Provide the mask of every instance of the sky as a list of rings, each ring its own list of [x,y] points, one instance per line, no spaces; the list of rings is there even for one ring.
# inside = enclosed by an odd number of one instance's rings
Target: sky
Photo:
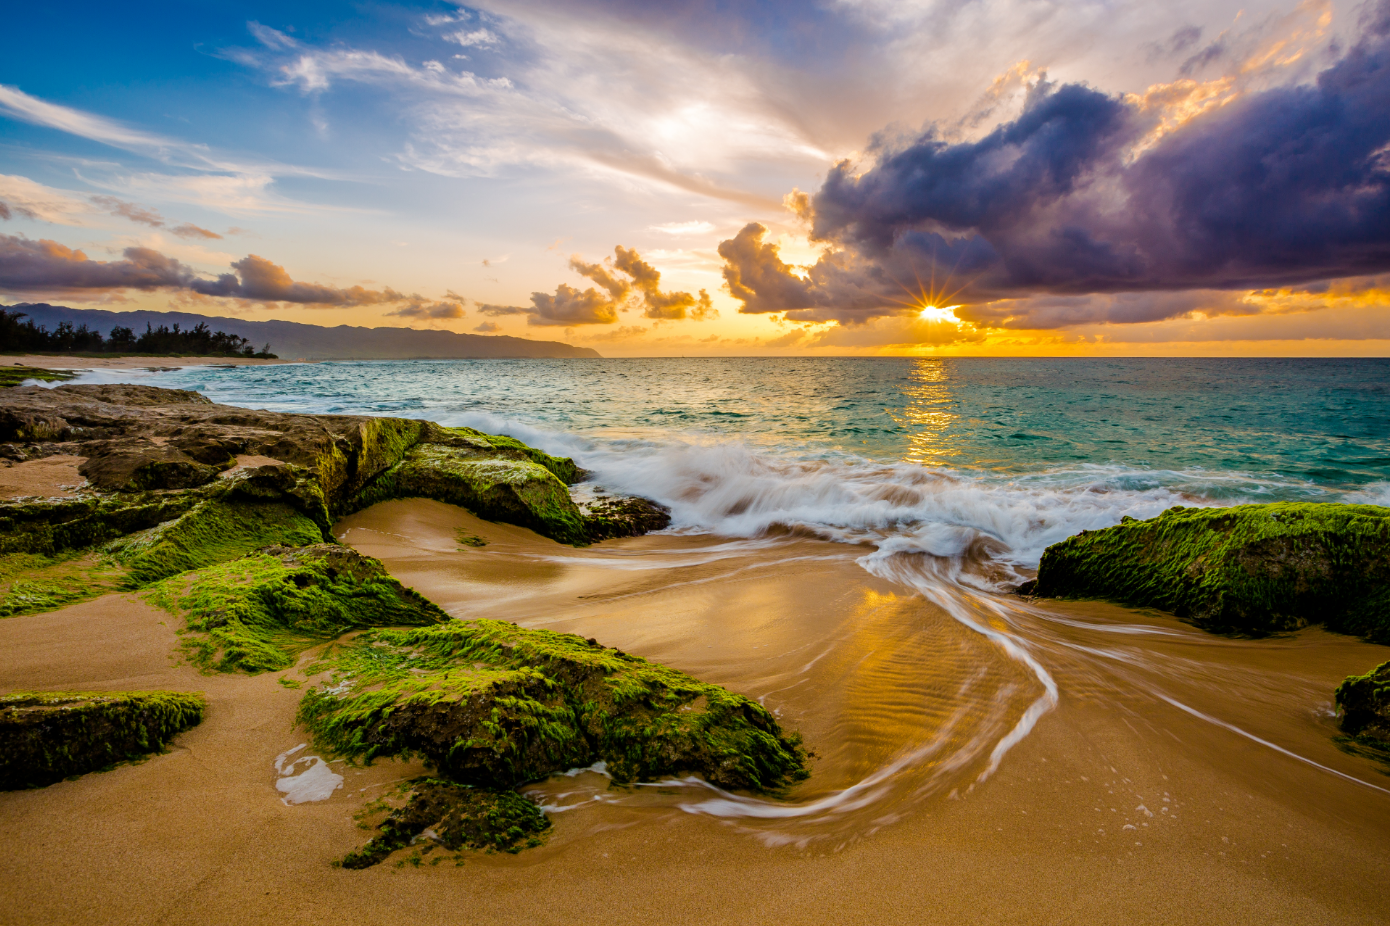
[[[179,311],[332,325],[401,326],[568,341],[614,356],[785,355],[1205,355],[1390,356],[1390,3],[1085,0],[834,0],[669,3],[521,0],[472,4],[150,2],[132,10],[108,4],[26,4],[6,13],[8,44],[0,63],[0,301]]]

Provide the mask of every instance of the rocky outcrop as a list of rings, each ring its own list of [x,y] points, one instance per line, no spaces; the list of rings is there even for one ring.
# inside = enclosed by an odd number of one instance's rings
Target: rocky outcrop
[[[187,630],[183,650],[201,667],[223,671],[258,672],[288,668],[302,649],[358,628],[434,624],[450,620],[441,609],[388,575],[380,562],[339,544],[316,543],[304,546],[271,546],[252,554],[207,568],[179,575],[153,586],[147,594],[148,599],[185,619]]]
[[[356,759],[421,754],[451,780],[480,787],[507,788],[603,760],[614,780],[625,782],[693,772],[722,787],[773,792],[806,777],[805,756],[798,737],[784,735],[774,717],[757,702],[676,671],[569,634],[526,629],[500,621],[474,619],[414,630],[386,630],[363,633],[333,657],[331,678],[305,695],[299,715],[323,747]]]
[[[1036,582],[1022,590],[1043,598],[1104,598],[1134,606],[1163,609],[1213,631],[1259,635],[1320,623],[1335,631],[1361,635],[1375,642],[1390,642],[1390,508],[1361,505],[1277,503],[1226,508],[1172,508],[1155,518],[1143,521],[1127,518],[1119,526],[1083,533],[1048,548],[1042,557]]]
[[[665,523],[658,508],[626,499],[631,510],[599,512],[588,518],[571,500],[567,487],[583,475],[571,460],[553,456],[509,437],[408,419],[326,415],[295,415],[218,406],[197,393],[131,385],[68,385],[50,389],[30,387],[10,390],[0,398],[0,455],[17,461],[66,452],[86,458],[80,469],[96,491],[121,497],[114,506],[93,498],[62,508],[30,502],[27,508],[0,505],[0,532],[6,520],[42,523],[47,534],[24,547],[24,552],[48,552],[98,543],[161,522],[204,501],[231,494],[287,503],[326,529],[333,518],[390,498],[427,497],[466,507],[481,517],[523,525],[561,542],[575,544],[639,533]],[[245,455],[282,461],[224,482],[223,475]],[[134,506],[145,509],[144,517],[121,513]]]
[[[202,721],[205,707],[201,695],[164,691],[118,693],[68,692],[23,692],[0,696],[0,791],[43,786],[163,750],[176,734]]]
[[[1335,691],[1335,702],[1339,711],[1339,723],[1342,730],[1351,737],[1369,737],[1390,748],[1390,662],[1385,662],[1364,675],[1347,677]]]
[[[340,863],[342,868],[359,869],[378,864],[396,850],[423,842],[415,861],[437,848],[454,851],[470,849],[516,853],[525,848],[539,846],[551,823],[535,803],[514,791],[481,789],[433,778],[422,778],[409,783],[402,806],[391,808],[376,826],[377,833],[366,845],[343,858]]]

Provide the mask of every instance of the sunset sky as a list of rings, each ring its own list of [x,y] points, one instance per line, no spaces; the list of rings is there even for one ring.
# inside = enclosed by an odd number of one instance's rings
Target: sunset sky
[[[1390,355],[1390,3],[1073,0],[841,0],[754,3],[522,2],[468,4],[187,3],[23,5],[8,12],[6,53],[0,60],[0,301],[185,311],[326,324],[403,325],[568,341],[612,356],[793,354]]]

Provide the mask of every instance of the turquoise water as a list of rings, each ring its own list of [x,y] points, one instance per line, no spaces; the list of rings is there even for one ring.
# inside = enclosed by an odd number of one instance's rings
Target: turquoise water
[[[672,506],[678,527],[747,536],[778,527],[802,527],[839,539],[953,554],[986,537],[1004,562],[1034,563],[1043,546],[1077,530],[1114,524],[1123,515],[1150,516],[1173,504],[1215,504],[1292,499],[1390,503],[1390,360],[1071,359],[800,359],[702,359],[421,361],[302,364],[226,369],[189,368],[146,375],[146,383],[200,390],[218,402],[283,411],[404,415],[507,433],[576,459],[607,487],[644,494]]]

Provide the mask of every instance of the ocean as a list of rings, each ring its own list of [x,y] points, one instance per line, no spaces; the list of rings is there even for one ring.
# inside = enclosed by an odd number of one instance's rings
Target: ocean
[[[1034,567],[1046,546],[1081,530],[1115,525],[1122,516],[1150,517],[1173,505],[1217,505],[1288,500],[1390,503],[1390,359],[917,359],[729,359],[501,360],[346,362],[220,368],[192,367],[137,376],[152,385],[199,390],[216,402],[291,412],[399,415],[508,434],[555,453],[574,457],[607,490],[643,495],[672,507],[674,530],[752,538],[776,530],[803,530],[831,540],[871,544],[886,552],[917,551],[948,557],[983,548],[994,562],[1014,567]]]

